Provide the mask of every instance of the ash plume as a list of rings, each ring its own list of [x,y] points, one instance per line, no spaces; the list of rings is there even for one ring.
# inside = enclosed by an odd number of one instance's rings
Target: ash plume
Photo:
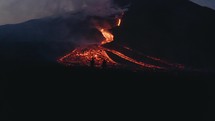
[[[95,16],[102,16],[102,17],[111,15],[112,14],[122,11],[124,11],[114,4],[113,0],[0,0],[0,14],[1,18],[0,21],[0,25],[9,24],[19,23],[32,19],[36,19],[45,17],[49,16],[58,15],[68,12],[72,12],[83,11],[86,15]]]
[[[0,44],[3,45],[2,43],[6,43],[4,46],[5,50],[9,50],[5,47],[14,45],[16,48],[22,52],[19,53],[25,53],[22,47],[16,47],[15,45],[22,45],[30,48],[34,48],[33,53],[37,53],[31,55],[39,55],[46,58],[53,60],[60,56],[66,52],[71,51],[75,46],[85,44],[97,43],[104,39],[101,33],[96,28],[95,24],[101,24],[108,19],[111,15],[118,14],[126,10],[126,9],[118,7],[113,0],[0,0],[0,17],[1,15],[0,24],[0,40]]]

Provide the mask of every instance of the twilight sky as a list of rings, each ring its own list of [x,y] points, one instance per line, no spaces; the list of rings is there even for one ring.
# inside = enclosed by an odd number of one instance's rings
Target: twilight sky
[[[208,7],[214,9],[215,9],[215,0],[190,0],[193,2],[198,4],[202,6]]]
[[[85,14],[87,14],[99,16],[106,16],[112,13],[118,12],[123,10],[117,7],[113,4],[112,0],[0,0],[0,25],[18,23],[26,21],[31,19],[35,19],[44,17],[48,16],[57,15],[66,12],[76,11],[81,10],[85,10]]]
[[[53,15],[59,14],[63,12],[74,11],[85,8],[90,14],[103,15],[105,15],[111,12],[114,12],[113,8],[112,0],[0,0],[0,25],[18,23],[26,21],[31,19],[35,19]],[[203,6],[211,7],[211,8],[215,9],[215,0],[190,0],[192,1],[199,4]]]

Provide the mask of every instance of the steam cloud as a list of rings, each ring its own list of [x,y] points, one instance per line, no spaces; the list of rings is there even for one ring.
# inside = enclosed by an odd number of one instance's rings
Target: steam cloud
[[[122,9],[119,9],[114,3],[113,5],[113,0],[0,0],[0,14],[1,18],[0,21],[0,25],[7,24],[11,24],[23,22],[32,19],[42,18],[48,16],[58,15],[66,12],[85,11],[86,14],[89,15],[102,16],[106,16],[112,14],[116,12],[122,11]]]

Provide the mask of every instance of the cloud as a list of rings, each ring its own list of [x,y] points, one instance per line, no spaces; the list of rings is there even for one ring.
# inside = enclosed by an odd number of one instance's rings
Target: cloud
[[[11,24],[23,22],[32,19],[42,18],[43,17],[56,15],[61,14],[65,12],[71,12],[83,10],[86,14],[90,15],[105,16],[112,14],[116,12],[122,11],[122,9],[119,9],[115,4],[114,5],[112,0],[0,0],[0,15],[1,17],[0,21],[0,25],[7,24]]]

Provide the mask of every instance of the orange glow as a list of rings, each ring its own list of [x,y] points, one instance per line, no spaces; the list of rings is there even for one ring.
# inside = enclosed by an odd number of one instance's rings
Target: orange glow
[[[122,21],[122,19],[118,19],[117,26],[120,26]]]
[[[116,65],[117,63],[110,58],[106,52],[103,47],[96,45],[90,45],[92,46],[82,47],[77,48],[70,53],[63,57],[59,59],[59,62],[64,64],[67,65],[73,65],[78,64],[84,66],[88,65],[89,67],[89,63],[94,57],[95,62],[95,66],[98,67],[102,64],[105,59],[107,63],[107,65],[112,66],[112,65]]]
[[[108,51],[126,60],[136,64],[143,67],[150,68],[160,69],[164,69],[164,68],[157,66],[148,64],[141,62],[129,57],[118,51],[114,50],[106,49]]]
[[[102,34],[105,39],[105,40],[102,41],[101,44],[106,44],[111,42],[114,41],[114,37],[113,34],[112,34],[107,30],[103,29],[99,29],[99,30]]]
[[[183,65],[178,65],[172,64],[162,60],[161,59],[143,55],[128,47],[124,46],[121,46],[127,51],[121,51],[123,50],[118,51],[115,49],[105,48],[103,45],[114,41],[114,35],[110,32],[111,26],[110,28],[111,24],[106,23],[108,24],[102,25],[96,25],[96,27],[101,33],[105,39],[103,40],[98,44],[90,45],[83,47],[81,47],[77,48],[68,54],[62,57],[58,60],[58,62],[67,66],[81,65],[82,66],[90,66],[90,63],[93,59],[95,62],[95,67],[96,67],[100,68],[105,60],[108,67],[112,67],[121,66],[119,65],[125,66],[121,63],[117,63],[116,61],[118,60],[113,60],[108,54],[108,53],[115,56],[113,57],[118,57],[128,62],[135,64],[135,68],[137,67],[142,69],[143,68],[157,69],[162,70],[166,70],[167,68],[165,67],[174,67],[182,69],[184,68]],[[124,52],[135,53],[142,56],[138,56],[138,57],[142,57],[157,63],[149,64],[142,61],[141,60],[143,59],[128,57],[130,56]],[[117,22],[115,18],[115,25],[112,25],[112,27],[116,27],[121,25],[122,19],[118,18],[117,17]],[[163,66],[163,65],[167,65],[168,66]]]
[[[97,28],[102,34],[105,39],[106,40],[104,40],[100,43],[103,45],[108,43],[112,43],[110,42],[114,41],[114,35],[110,32],[108,31],[110,30],[103,28],[105,27],[97,27]],[[123,20],[119,18],[118,20],[117,18],[117,21],[116,26],[120,26],[122,21]]]
[[[180,64],[171,63],[166,61],[159,58],[154,57],[150,56],[143,55],[143,54],[137,51],[135,51],[128,47],[124,46],[125,49],[131,51],[132,53],[136,53],[140,55],[145,58],[151,59],[152,60],[166,65],[170,67],[175,68],[182,69],[182,70],[186,67],[184,65]]]
[[[109,57],[104,47],[100,46],[109,43],[113,41],[114,41],[114,35],[106,28],[110,28],[109,27],[101,26],[97,26],[97,28],[101,33],[105,39],[99,44],[101,45],[90,45],[86,47],[83,47],[77,48],[70,53],[62,57],[58,60],[59,62],[64,64],[67,65],[71,65],[75,64],[82,65],[88,65],[89,67],[89,63],[94,57],[95,62],[95,66],[98,67],[102,64],[105,59],[107,63],[107,65],[111,66],[112,65],[117,65],[117,63]],[[121,20],[120,18],[117,24],[116,22],[117,26],[119,26],[121,22]]]

